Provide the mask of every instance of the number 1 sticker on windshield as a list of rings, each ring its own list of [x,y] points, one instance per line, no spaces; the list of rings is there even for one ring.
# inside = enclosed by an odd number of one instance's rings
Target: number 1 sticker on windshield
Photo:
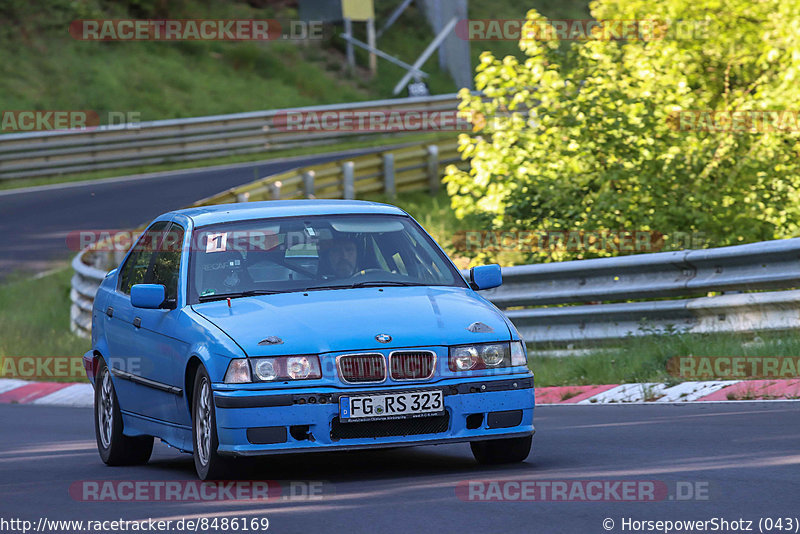
[[[221,233],[212,233],[208,234],[206,248],[206,253],[218,252],[222,252],[226,251],[227,245],[227,232]]]

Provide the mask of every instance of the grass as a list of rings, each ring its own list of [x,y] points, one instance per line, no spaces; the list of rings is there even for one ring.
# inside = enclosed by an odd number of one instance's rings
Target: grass
[[[287,41],[251,42],[219,42],[197,41],[169,42],[98,42],[74,40],[66,30],[70,22],[77,19],[128,18],[279,18],[296,19],[298,12],[287,3],[258,3],[264,7],[254,7],[245,2],[208,2],[193,0],[161,3],[160,14],[142,13],[152,2],[119,2],[50,0],[39,2],[14,1],[0,8],[0,15],[8,18],[9,25],[0,31],[0,51],[13,60],[0,63],[0,108],[6,109],[92,109],[103,115],[110,111],[140,112],[142,121],[391,97],[394,84],[405,74],[405,70],[379,58],[377,77],[370,79],[363,67],[367,64],[367,52],[356,48],[358,71],[353,75],[346,73],[340,26],[327,26],[324,39],[303,45]],[[416,4],[411,5],[378,42],[378,48],[411,64],[433,39],[433,33]],[[468,15],[472,18],[522,19],[530,6],[521,6],[513,0],[472,0]],[[589,18],[587,0],[540,0],[535,7],[550,18]],[[457,89],[447,74],[439,69],[435,52],[422,68],[432,76],[427,80],[434,93],[452,92]],[[471,43],[473,66],[482,50],[487,49],[499,56],[520,54],[516,41],[488,41]],[[377,24],[379,28],[396,6],[392,3],[377,4]],[[365,24],[354,23],[355,36],[365,40]]]
[[[71,333],[69,327],[70,298],[69,300],[71,269],[66,268],[51,274],[37,279],[13,277],[0,284],[0,360],[4,357],[69,357],[80,358],[90,347],[90,342]],[[69,378],[47,378],[48,381],[76,381]]]
[[[0,64],[0,103],[3,109],[87,109],[97,111],[103,119],[109,111],[139,112],[141,120],[164,119],[338,102],[364,100],[374,96],[356,80],[343,78],[327,64],[324,52],[311,45],[307,47],[284,41],[254,42],[212,42],[206,41],[162,42],[99,42],[74,40],[66,30],[70,21],[78,19],[141,17],[135,13],[135,7],[90,0],[79,3],[48,0],[51,8],[59,4],[61,9],[40,9],[19,1],[5,8],[12,16],[16,31],[0,31],[0,51],[13,60]],[[170,5],[168,17],[201,18],[268,18],[280,14],[271,8],[258,9],[236,2],[215,3],[183,1]]]
[[[567,390],[569,391],[564,391],[560,396],[560,400],[563,402],[575,397],[579,394],[579,391],[575,390]]]
[[[43,39],[32,46],[5,43],[4,48],[15,57],[15,62],[4,62],[0,67],[0,91],[4,109],[88,109],[97,111],[102,119],[111,111],[134,112],[144,121],[362,100],[374,96],[352,82],[337,77],[315,62],[306,60],[303,49],[288,43],[160,43],[156,42],[112,43],[72,41],[65,39]]]
[[[775,333],[761,333],[755,337],[750,334],[668,334],[626,339],[617,346],[600,348],[586,355],[557,357],[537,355],[535,349],[529,349],[530,365],[535,373],[537,386],[558,386],[648,382],[664,382],[670,385],[679,383],[683,380],[666,372],[669,358],[692,356],[723,356],[727,357],[744,356],[796,356],[800,351],[800,332],[779,332]]]

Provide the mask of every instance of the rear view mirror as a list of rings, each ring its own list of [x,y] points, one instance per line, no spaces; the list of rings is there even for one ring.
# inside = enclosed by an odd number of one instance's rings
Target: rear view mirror
[[[502,283],[502,275],[500,266],[497,264],[492,264],[488,265],[474,267],[470,269],[470,281],[474,289],[481,290],[488,289],[500,286]]]
[[[157,309],[161,307],[166,298],[166,289],[164,285],[156,284],[134,284],[131,289],[131,303],[134,307],[146,309]]]

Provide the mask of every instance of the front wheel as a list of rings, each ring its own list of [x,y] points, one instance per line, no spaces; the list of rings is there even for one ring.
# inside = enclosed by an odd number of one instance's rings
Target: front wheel
[[[194,449],[193,453],[195,466],[198,477],[202,480],[211,480],[224,478],[227,467],[225,459],[218,454],[217,449],[219,444],[216,425],[215,410],[211,382],[205,369],[200,365],[196,373],[193,391],[192,416]]]
[[[123,434],[123,422],[110,371],[104,361],[100,359],[98,372],[96,376],[94,402],[96,439],[99,453],[104,463],[112,466],[144,464],[148,461],[152,453],[154,438],[150,436],[141,436],[131,437]]]
[[[470,442],[473,455],[478,463],[483,464],[497,464],[518,463],[524,461],[529,455],[532,443],[532,436],[525,437],[478,441]]]

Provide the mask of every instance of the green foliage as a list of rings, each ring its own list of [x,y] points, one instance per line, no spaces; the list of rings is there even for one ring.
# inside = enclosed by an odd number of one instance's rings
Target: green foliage
[[[476,134],[460,136],[462,154],[473,159],[468,173],[451,167],[446,178],[456,216],[482,217],[487,229],[520,230],[653,230],[667,235],[680,232],[702,232],[713,247],[797,235],[800,222],[800,135],[797,131],[747,132],[679,131],[670,115],[679,110],[795,110],[800,96],[800,43],[795,22],[800,16],[800,6],[797,2],[732,0],[724,3],[717,0],[600,0],[591,4],[593,18],[600,20],[648,19],[667,23],[664,38],[652,40],[595,40],[572,43],[565,58],[558,41],[523,39],[519,44],[527,59],[482,54],[475,81],[487,100],[462,92],[462,110],[471,114]],[[543,261],[611,254],[601,250],[590,253],[563,251],[556,255],[530,250],[524,261]],[[529,25],[546,20],[534,10],[528,13]],[[491,253],[484,253],[480,260],[493,259]]]

